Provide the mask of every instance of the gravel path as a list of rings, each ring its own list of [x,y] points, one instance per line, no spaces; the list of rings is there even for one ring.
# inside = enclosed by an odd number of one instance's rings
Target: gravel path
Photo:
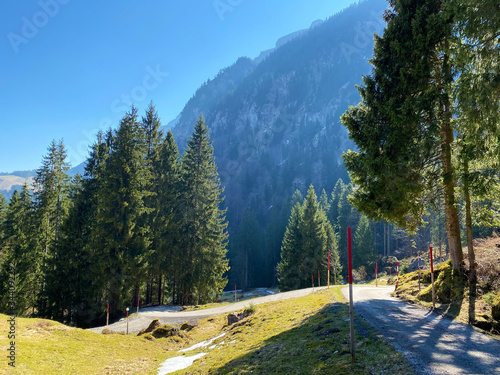
[[[251,304],[256,305],[268,302],[305,296],[317,290],[326,288],[326,287],[319,288],[310,288],[275,294],[243,301],[223,306],[208,309],[188,311],[179,311],[180,307],[162,306],[140,309],[139,314],[129,318],[129,333],[134,333],[148,327],[152,320],[158,318],[162,324],[178,325],[183,323],[192,319],[200,319],[222,314],[228,314],[246,308]],[[127,330],[127,324],[126,319],[106,326],[96,327],[89,330],[100,334],[104,328],[119,332]]]
[[[390,292],[394,290],[394,287],[354,286],[353,294],[354,298],[354,310],[373,326],[400,352],[409,360],[418,374],[500,374],[500,342],[476,330],[468,325],[453,322],[449,319],[427,310],[416,307],[390,296]],[[342,293],[349,301],[349,293],[348,288],[343,288]]]

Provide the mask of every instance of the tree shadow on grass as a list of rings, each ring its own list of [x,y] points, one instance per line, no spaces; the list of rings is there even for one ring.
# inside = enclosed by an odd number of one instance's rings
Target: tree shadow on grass
[[[248,353],[229,362],[223,366],[210,372],[220,374],[314,374],[349,373],[353,374],[388,373],[409,374],[413,372],[402,358],[380,337],[376,331],[359,317],[355,317],[355,326],[356,336],[355,340],[356,362],[352,363],[350,350],[349,333],[349,319],[348,305],[344,303],[334,303],[325,307],[316,314],[307,318],[294,328],[272,337],[250,349]],[[232,330],[227,334],[237,338],[238,328]],[[231,336],[225,340],[231,340]]]

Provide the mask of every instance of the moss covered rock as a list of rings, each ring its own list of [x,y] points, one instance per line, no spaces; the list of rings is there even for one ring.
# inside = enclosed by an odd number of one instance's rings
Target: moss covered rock
[[[151,334],[154,338],[170,337],[174,336],[178,336],[182,338],[186,338],[187,336],[186,334],[179,329],[179,327],[174,327],[168,324],[166,324],[154,329]]]
[[[494,319],[500,322],[500,291],[496,296],[492,304],[492,310],[491,308],[493,320]]]
[[[154,319],[146,329],[141,330],[138,334],[138,336],[140,336],[144,334],[153,332],[155,329],[161,326],[159,319]]]

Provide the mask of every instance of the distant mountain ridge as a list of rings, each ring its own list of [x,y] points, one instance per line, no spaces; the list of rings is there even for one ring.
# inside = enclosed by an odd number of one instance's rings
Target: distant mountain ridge
[[[35,175],[36,177],[36,170],[23,170],[25,171],[0,172],[0,192],[8,199],[10,199],[15,190],[21,191],[23,186],[27,182],[29,186],[33,186],[34,180]],[[75,176],[77,174],[83,174],[84,163],[82,163],[77,166],[70,169],[67,173],[71,176]]]
[[[340,117],[349,105],[358,104],[360,97],[354,85],[362,83],[361,77],[370,73],[371,67],[367,60],[373,53],[373,32],[382,33],[385,24],[382,15],[388,4],[383,0],[369,0],[355,4],[311,28],[291,34],[275,49],[259,62],[243,57],[199,88],[172,125],[173,132],[180,149],[184,147],[198,116],[203,114],[210,129],[220,176],[225,190],[230,225],[237,225],[246,207],[256,211],[264,226],[269,216],[269,207],[279,207],[298,187],[303,193],[311,182],[319,190],[323,188],[330,192],[338,178],[349,179],[340,159],[341,153],[354,146],[348,139],[346,130],[340,123]]]

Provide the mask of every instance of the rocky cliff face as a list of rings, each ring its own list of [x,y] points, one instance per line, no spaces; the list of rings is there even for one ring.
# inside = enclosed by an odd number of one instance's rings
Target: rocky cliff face
[[[186,106],[176,121],[173,131],[180,148],[184,147],[187,138],[191,132],[198,116],[202,113],[210,129],[221,179],[224,186],[230,223],[238,223],[245,208],[250,207],[265,221],[270,207],[282,204],[297,188],[304,192],[311,182],[319,190],[323,188],[330,192],[338,177],[347,178],[346,172],[341,163],[341,153],[354,146],[348,139],[346,130],[340,123],[340,117],[349,105],[356,105],[360,97],[354,85],[361,83],[361,77],[371,72],[367,59],[373,54],[373,32],[381,34],[384,26],[382,15],[387,5],[384,0],[369,0],[348,8],[325,21],[297,34],[271,52],[260,63],[243,57],[200,88]]]

